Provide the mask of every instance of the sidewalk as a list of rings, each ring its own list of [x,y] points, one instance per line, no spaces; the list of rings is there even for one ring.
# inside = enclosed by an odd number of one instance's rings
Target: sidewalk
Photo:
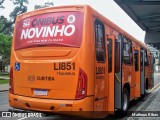
[[[143,116],[145,117],[141,116],[140,117],[138,116],[134,117],[136,116],[132,116],[127,119],[129,120],[136,120],[134,119],[139,120],[159,120],[160,118],[160,112],[159,114],[160,108],[160,85],[158,86],[157,86],[150,96],[137,108],[139,109],[136,109],[135,113],[138,115],[139,112],[139,116],[140,114],[140,113],[145,115],[149,115],[147,117]]]
[[[1,76],[0,75],[0,79],[9,80],[9,77]]]
[[[7,84],[0,84],[0,92],[7,91],[9,90],[9,83]],[[10,78],[5,76],[0,76],[0,79],[7,80],[11,79]]]
[[[9,90],[9,84],[0,84],[0,92],[7,91]]]

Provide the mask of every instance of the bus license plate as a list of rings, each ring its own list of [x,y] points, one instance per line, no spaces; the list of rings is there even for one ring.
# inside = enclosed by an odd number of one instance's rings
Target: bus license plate
[[[38,89],[34,90],[34,95],[36,95],[47,96],[48,94],[48,90],[41,90],[39,89],[37,90]]]

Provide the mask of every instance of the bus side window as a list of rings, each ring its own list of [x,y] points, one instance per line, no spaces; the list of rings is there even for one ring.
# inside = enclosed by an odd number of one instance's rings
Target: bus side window
[[[139,54],[138,56],[138,50],[134,50],[134,54],[135,66],[135,71],[139,71],[139,65],[138,62],[139,64],[138,59]]]
[[[105,62],[106,57],[105,53],[106,55],[105,50],[105,38],[104,34],[105,30],[104,32],[104,27],[103,23],[99,22],[101,21],[96,20],[95,23],[95,38],[96,52],[96,60],[99,62]]]
[[[141,58],[140,56],[141,60],[140,58],[141,62],[141,71],[143,71],[143,52],[141,52]]]
[[[132,42],[129,40],[125,38],[124,37],[123,48],[123,60],[124,64],[129,64],[129,65],[133,63],[132,49]]]
[[[109,38],[108,41],[109,42],[108,47],[108,69],[109,73],[112,72],[112,39]]]
[[[144,60],[145,60],[144,64],[145,66],[149,66],[149,61],[146,49],[144,53],[145,54],[144,58],[145,56]]]

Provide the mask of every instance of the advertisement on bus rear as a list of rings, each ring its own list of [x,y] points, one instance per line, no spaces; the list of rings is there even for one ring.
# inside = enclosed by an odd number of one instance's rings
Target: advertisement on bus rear
[[[56,13],[50,13],[33,16],[20,20],[16,25],[16,33],[15,46],[15,50],[17,50],[31,47],[44,46],[55,46],[74,47],[80,47],[82,39],[82,33],[84,17],[82,12],[60,12]]]

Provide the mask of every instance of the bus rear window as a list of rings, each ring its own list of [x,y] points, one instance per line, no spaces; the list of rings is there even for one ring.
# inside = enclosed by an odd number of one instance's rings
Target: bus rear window
[[[17,50],[31,47],[44,46],[59,46],[76,47],[80,47],[82,39],[83,23],[83,19],[84,17],[82,12],[60,12],[56,13],[48,13],[35,16],[33,16],[23,19],[16,24],[16,30],[15,35],[16,33],[15,40],[15,47],[14,45],[15,50]]]

